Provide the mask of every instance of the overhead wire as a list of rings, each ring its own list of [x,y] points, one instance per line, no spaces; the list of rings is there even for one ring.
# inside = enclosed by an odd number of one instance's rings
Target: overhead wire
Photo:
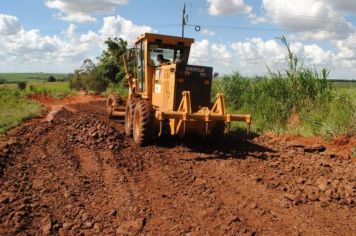
[[[288,29],[281,29],[260,27],[244,26],[222,25],[208,25],[200,24],[197,21],[197,25],[206,28],[218,29],[229,30],[244,30],[263,31],[282,32],[280,31],[287,32],[292,31]],[[332,22],[338,22],[343,23],[346,21],[343,21],[338,18],[325,17],[321,17],[303,14],[294,13],[284,14],[283,12],[275,10],[276,11],[268,11],[271,13],[275,13],[279,16],[288,17],[297,17],[308,18],[309,21],[318,22],[323,22],[327,21]],[[171,9],[170,5],[162,5],[162,2],[154,1],[148,5],[150,6],[143,9],[130,9],[130,12],[135,13],[147,13],[166,12]],[[40,15],[36,14],[36,17],[31,19],[26,19],[26,23],[34,23],[43,21],[48,19],[44,14]],[[177,27],[181,24],[165,24],[155,25],[149,24],[148,26],[159,28],[172,27]],[[188,11],[191,15],[192,13],[193,6],[192,2],[188,2]],[[88,31],[92,28],[89,27],[85,28],[79,27],[81,28],[76,30],[81,32]],[[40,30],[43,32],[55,32],[55,30],[44,30],[46,31]],[[161,7],[166,6],[163,8]]]
[[[285,28],[280,29],[278,28],[258,27],[252,26],[230,25],[218,25],[200,24],[197,21],[197,25],[207,29],[235,30],[263,31],[268,32],[293,32],[292,30]],[[301,17],[306,18],[310,21],[314,21],[316,22],[320,21],[325,22],[325,21],[340,22],[346,22],[340,20],[337,18],[325,17],[321,17],[304,14],[293,13],[289,14],[285,14],[280,11],[277,10],[268,12],[277,14],[277,16],[290,17]],[[130,12],[135,13],[145,12],[146,13],[166,12],[172,7],[169,5],[162,5],[162,2],[154,1],[148,5],[150,6],[143,9],[130,9]],[[156,28],[177,27],[181,27],[181,24],[175,23],[169,23],[165,24],[146,24],[148,26]],[[43,14],[38,15],[37,13],[35,18],[30,19],[26,19],[26,22],[31,23],[39,22],[49,19]],[[96,31],[99,29],[94,29],[88,25],[84,27],[80,26],[76,28],[76,32],[83,32]],[[40,31],[42,33],[56,33],[59,31],[55,29],[45,29]],[[192,9],[194,8],[192,2],[188,2],[188,13],[192,14]],[[194,24],[188,24],[188,26],[195,26]]]

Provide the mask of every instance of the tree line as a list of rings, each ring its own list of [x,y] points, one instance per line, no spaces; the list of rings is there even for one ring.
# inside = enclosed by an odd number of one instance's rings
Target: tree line
[[[71,89],[80,89],[89,90],[97,92],[104,92],[109,85],[117,85],[122,81],[125,76],[125,72],[122,59],[122,55],[127,52],[127,42],[121,38],[108,38],[105,42],[106,48],[98,58],[97,57],[98,62],[94,63],[91,59],[85,59],[81,67],[69,75],[69,81]]]

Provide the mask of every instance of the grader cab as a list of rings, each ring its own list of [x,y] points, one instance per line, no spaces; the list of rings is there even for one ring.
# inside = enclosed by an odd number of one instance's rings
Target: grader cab
[[[107,100],[107,107],[108,115],[125,117],[125,132],[127,136],[133,136],[135,143],[139,145],[146,145],[150,143],[157,137],[167,134],[182,136],[187,133],[197,133],[205,135],[219,136],[229,131],[231,122],[236,121],[246,122],[249,130],[251,121],[251,115],[227,114],[225,108],[224,97],[222,93],[217,94],[215,102],[211,103],[211,90],[213,69],[209,67],[189,65],[188,61],[191,45],[195,39],[149,33],[145,33],[137,39],[133,53],[134,68],[133,73],[129,72],[126,56],[123,56],[126,70],[126,83],[129,89],[128,97],[123,99],[114,94],[109,96]]]

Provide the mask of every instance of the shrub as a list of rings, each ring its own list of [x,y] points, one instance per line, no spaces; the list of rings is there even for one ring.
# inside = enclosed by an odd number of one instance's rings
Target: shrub
[[[47,82],[56,82],[56,78],[54,76],[50,75],[47,80]]]
[[[17,83],[18,89],[21,90],[25,90],[27,85],[27,82],[21,81]]]

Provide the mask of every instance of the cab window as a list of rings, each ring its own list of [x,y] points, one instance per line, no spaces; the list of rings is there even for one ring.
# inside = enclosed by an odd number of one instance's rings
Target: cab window
[[[175,58],[174,59],[175,53],[175,49],[170,47],[169,45],[163,45],[151,43],[150,45],[149,43],[149,58],[150,60],[148,64],[151,66],[158,66],[159,64],[157,57],[158,55],[162,55],[164,59],[170,62],[173,62]]]
[[[139,92],[143,92],[145,89],[145,83],[144,85],[145,77],[145,72],[144,53],[144,45],[141,41],[137,46],[137,80],[138,78],[137,85],[137,89]]]

